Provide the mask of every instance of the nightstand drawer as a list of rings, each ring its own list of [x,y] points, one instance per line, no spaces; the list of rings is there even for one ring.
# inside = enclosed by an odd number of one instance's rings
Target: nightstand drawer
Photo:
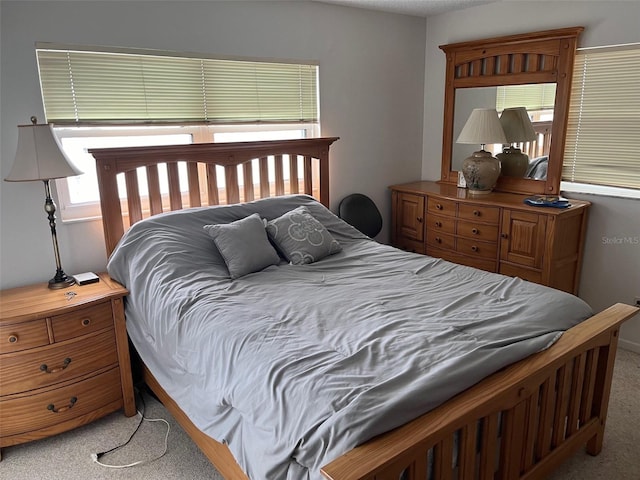
[[[458,235],[472,239],[494,242],[498,241],[498,225],[487,225],[479,223],[459,220],[457,226],[457,231]]]
[[[29,396],[16,397],[0,402],[0,409],[3,413],[0,417],[0,430],[3,436],[22,434],[35,430],[40,430],[92,412],[113,402],[122,402],[122,394],[119,368],[114,368],[101,374],[80,382]]]
[[[497,207],[488,207],[476,205],[470,205],[461,203],[458,208],[458,217],[465,219],[474,219],[483,222],[498,224],[500,217],[500,209]]]
[[[24,323],[11,325],[7,325],[0,327],[0,354],[18,351],[49,344],[49,338],[45,319],[43,319]]]
[[[64,314],[52,317],[52,325],[55,342],[58,342],[90,333],[112,326],[113,322],[111,306],[111,302],[104,302],[99,304],[77,310]]]
[[[0,385],[0,395],[7,395],[36,389],[81,376],[111,365],[116,365],[118,361],[116,343],[114,331],[112,329],[93,336],[60,344],[56,344],[31,351],[4,355],[0,364],[0,377],[2,381]]]
[[[431,213],[455,217],[456,213],[457,202],[449,200],[444,200],[442,199],[429,197],[427,211]]]

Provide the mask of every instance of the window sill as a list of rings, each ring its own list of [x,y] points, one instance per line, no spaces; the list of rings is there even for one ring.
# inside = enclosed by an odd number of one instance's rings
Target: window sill
[[[640,199],[640,190],[605,186],[599,185],[565,182],[561,182],[560,189],[563,192],[578,193],[589,194],[613,197],[633,199]]]

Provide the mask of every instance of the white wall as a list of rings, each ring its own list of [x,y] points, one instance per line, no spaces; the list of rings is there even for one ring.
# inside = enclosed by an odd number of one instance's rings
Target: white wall
[[[3,0],[0,4],[1,29],[0,154],[2,179],[7,176],[13,163],[17,139],[17,125],[27,123],[33,114],[44,120],[34,50],[35,42],[134,47],[220,55],[283,59],[317,60],[320,65],[320,88],[322,135],[342,137],[332,146],[331,195],[334,212],[341,197],[356,191],[371,196],[381,209],[386,227],[378,238],[382,241],[388,240],[390,202],[389,185],[419,179],[421,166],[425,29],[424,19],[308,2],[224,2],[144,1],[36,2]],[[5,288],[48,280],[55,272],[50,233],[43,209],[44,191],[40,182],[10,183],[0,181],[0,253],[0,287]],[[63,268],[69,274],[90,270],[99,271],[105,269],[106,259],[101,222],[95,221],[57,225]]]
[[[584,26],[585,30],[579,40],[579,47],[583,47],[640,42],[640,2],[593,1],[587,2],[561,1],[519,1],[493,3],[427,18],[424,133],[422,179],[440,179],[445,69],[445,55],[437,46],[456,42],[563,27]],[[584,199],[593,202],[589,220],[581,280],[580,295],[597,311],[617,302],[633,303],[634,297],[640,296],[640,201],[590,195],[566,195],[570,197]],[[640,315],[624,324],[621,333],[621,345],[640,353]],[[609,238],[626,238],[632,240],[622,243],[607,243]]]

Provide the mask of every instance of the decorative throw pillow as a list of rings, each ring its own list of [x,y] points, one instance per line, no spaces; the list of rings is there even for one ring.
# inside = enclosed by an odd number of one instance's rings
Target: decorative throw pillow
[[[291,263],[296,265],[313,263],[329,255],[339,252],[343,249],[323,225],[313,217],[306,207],[301,206],[284,214],[280,217],[267,222],[266,230],[269,237],[283,254]]]
[[[259,271],[271,265],[278,264],[280,259],[278,254],[268,239],[263,221],[259,215],[257,213],[228,224],[205,225],[204,229],[212,238],[226,264],[232,279],[238,278],[247,274]]]

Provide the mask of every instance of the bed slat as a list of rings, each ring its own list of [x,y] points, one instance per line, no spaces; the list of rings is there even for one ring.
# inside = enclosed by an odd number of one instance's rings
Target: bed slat
[[[290,187],[292,194],[299,194],[299,186],[298,163],[298,156],[293,154],[289,154],[289,160],[290,178],[292,179]]]
[[[460,461],[459,480],[475,480],[476,476],[476,463],[477,437],[478,431],[477,426],[477,422],[472,422],[464,427],[460,432]]]
[[[586,354],[582,354],[574,359],[574,366],[572,374],[571,389],[570,391],[567,430],[566,437],[571,436],[577,431],[578,427],[579,412],[583,386],[585,365],[586,361]]]
[[[127,193],[127,199],[130,225],[134,224],[142,219],[142,208],[138,185],[138,181],[137,170],[132,170],[125,173],[125,181]]]
[[[494,478],[496,455],[497,451],[498,431],[498,413],[496,412],[484,418],[483,425],[483,431],[480,456],[480,480],[489,480]]]
[[[238,169],[236,165],[232,165],[228,166],[225,166],[225,172],[226,194],[227,194],[226,203],[229,204],[238,203],[240,200],[238,178]]]
[[[217,183],[217,179],[216,164],[207,164],[207,181],[208,201],[209,205],[220,205],[219,196]]]
[[[167,170],[169,186],[169,191],[170,207],[172,211],[178,210],[182,209],[182,198],[180,190],[178,162],[167,162]]]
[[[304,193],[308,195],[312,195],[312,188],[313,190],[312,181],[312,166],[311,157],[305,155],[303,163],[304,169],[303,173],[304,179]]]
[[[580,415],[579,419],[581,425],[587,422],[591,414],[593,402],[594,386],[595,388],[599,349],[596,349],[588,351],[586,364],[585,377],[582,400],[581,401]]]
[[[259,159],[259,165],[260,187],[260,198],[266,198],[270,197],[269,175],[268,162],[268,157],[263,157]]]
[[[253,167],[251,162],[245,162],[243,165],[244,192],[244,201],[246,202],[254,200],[254,186],[253,171]]]
[[[149,192],[150,212],[152,216],[163,212],[162,200],[160,188],[159,177],[157,165],[146,165],[147,181]]]
[[[275,166],[275,196],[281,196],[285,194],[284,172],[283,163],[283,156],[281,155],[274,156]]]
[[[201,198],[199,180],[198,164],[194,162],[187,162],[187,170],[189,190],[189,201],[190,207],[197,207],[201,206]]]

